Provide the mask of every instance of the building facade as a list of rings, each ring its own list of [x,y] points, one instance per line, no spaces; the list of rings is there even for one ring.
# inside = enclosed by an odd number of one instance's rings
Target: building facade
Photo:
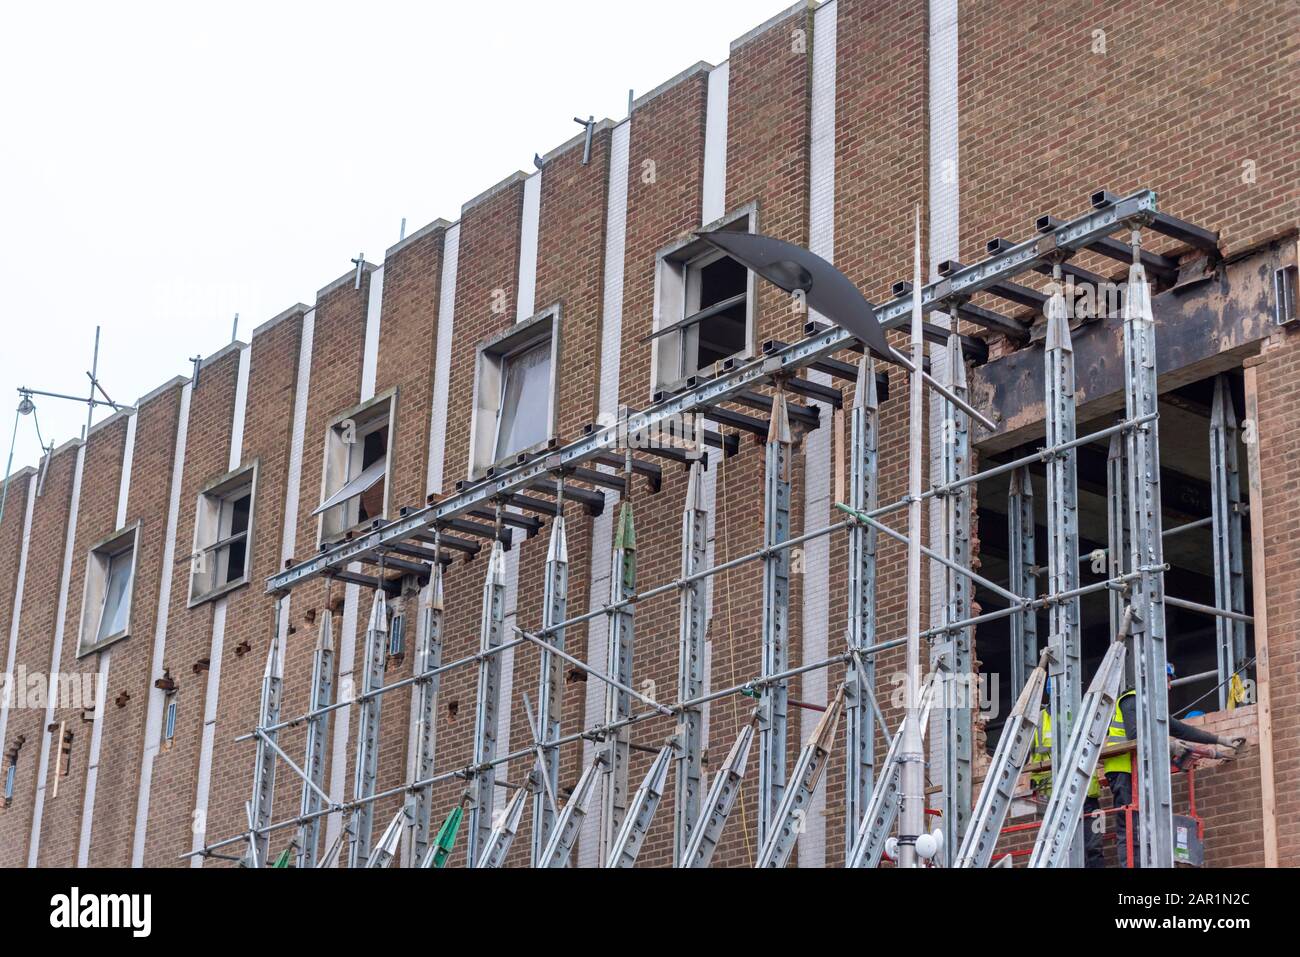
[[[338,693],[360,686],[369,599],[355,583],[317,581],[293,590],[278,624],[265,578],[352,530],[441,498],[494,466],[645,405],[730,356],[758,356],[767,341],[797,341],[809,317],[789,297],[697,244],[703,227],[756,231],[807,247],[833,261],[875,303],[911,274],[913,208],[920,207],[927,268],[982,259],[989,239],[1032,236],[1039,215],[1076,216],[1094,191],[1156,190],[1163,210],[1218,234],[1213,253],[1161,236],[1152,248],[1169,267],[1156,290],[1162,349],[1166,526],[1207,516],[1204,435],[1215,377],[1223,376],[1241,431],[1246,601],[1252,612],[1247,690],[1231,710],[1217,708],[1213,680],[1179,686],[1174,703],[1207,713],[1197,721],[1250,739],[1242,757],[1198,768],[1194,795],[1210,865],[1300,864],[1300,436],[1300,324],[1291,323],[1300,213],[1300,12],[1293,4],[990,2],[802,2],[734,41],[726,63],[694,65],[633,102],[630,116],[556,148],[533,174],[516,173],[391,248],[203,362],[194,379],[172,381],[10,479],[0,536],[0,630],[10,706],[0,713],[6,787],[0,815],[0,863],[9,866],[224,866],[228,860],[182,856],[246,830],[256,745],[240,738],[256,725],[268,648],[278,626],[285,635],[282,716],[308,711],[313,655],[323,620],[331,621]],[[961,325],[988,343],[967,372],[972,396],[1002,427],[975,444],[977,467],[1043,442],[1040,323],[1032,306],[1003,307],[1026,321],[1024,338]],[[763,440],[723,422],[735,454],[711,453],[703,488],[712,563],[763,547]],[[843,649],[848,592],[844,538],[828,536],[791,555],[790,665],[820,660]],[[762,574],[751,565],[715,575],[707,591],[707,685],[725,689],[760,673]],[[567,503],[569,615],[604,604],[620,493],[605,487],[600,508],[575,486]],[[659,483],[633,480],[638,582],[646,588],[677,576],[687,471],[666,462]],[[792,471],[792,535],[832,522],[838,486],[832,405],[807,401],[820,412],[818,428],[799,428]],[[678,598],[667,593],[636,605],[637,690],[670,701],[678,679]],[[507,624],[540,628],[550,519],[516,521],[504,573]],[[446,567],[444,662],[476,653],[487,548]],[[805,819],[795,858],[799,866],[838,866],[845,860],[844,763],[833,754],[824,787]],[[502,654],[498,754],[527,747],[540,677],[536,650],[522,645]],[[442,676],[436,733],[439,771],[471,764],[477,673],[465,667]],[[400,789],[415,767],[411,686],[382,695],[376,790]],[[1099,333],[1078,343],[1080,423],[1123,406],[1112,378],[1115,337]],[[908,479],[905,376],[881,404],[880,501],[898,500]],[[986,576],[1005,579],[1005,490],[980,484],[971,542]],[[902,635],[907,581],[903,546],[880,539],[877,636]],[[791,760],[844,675],[842,665],[794,678],[788,752]],[[354,709],[340,709],[327,727],[325,784],[332,801],[351,797],[357,744]],[[558,712],[566,735],[604,720],[605,687],[566,665]],[[717,769],[754,705],[734,695],[709,704],[704,718],[705,774]],[[756,794],[746,785],[714,864],[744,866],[755,858]],[[1170,548],[1171,590],[1207,603],[1206,541]],[[390,639],[383,681],[412,676],[419,595],[393,598],[406,640]],[[1214,625],[1172,618],[1181,674],[1214,657]],[[606,663],[607,619],[599,615],[567,632],[567,649],[599,669]],[[974,750],[977,770],[1011,699],[984,682]],[[642,865],[668,865],[674,855],[670,788],[640,856]],[[981,678],[1006,677],[1005,628],[973,635]],[[668,730],[634,728],[631,781],[640,781]],[[895,728],[897,651],[879,656],[880,699],[886,723]],[[595,754],[590,740],[560,752],[561,800]],[[274,797],[276,822],[299,814],[301,784],[282,767]],[[465,781],[448,779],[432,788],[437,818],[464,800]],[[599,863],[598,815],[590,815],[574,857],[579,864]],[[1126,264],[1091,253],[1078,261],[1109,280],[1122,279]],[[307,743],[302,725],[281,731],[278,744],[297,761]],[[498,773],[511,786],[526,781],[534,759],[527,753]],[[375,837],[403,802],[398,792],[375,803]],[[509,863],[528,863],[531,801]],[[335,843],[346,820],[334,813],[320,830],[320,853]],[[99,695],[72,694],[80,675],[94,675]],[[646,338],[719,303],[710,318]],[[1176,812],[1194,799],[1179,779]],[[277,855],[295,831],[270,835]],[[854,382],[835,380],[849,407]],[[952,375],[935,349],[933,372]]]

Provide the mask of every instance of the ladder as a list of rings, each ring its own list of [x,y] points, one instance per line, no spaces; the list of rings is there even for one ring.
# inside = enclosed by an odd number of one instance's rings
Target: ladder
[[[808,808],[812,801],[825,769],[844,706],[845,688],[841,685],[834,698],[799,755],[773,820],[773,828],[759,854],[755,866],[759,868],[785,868],[800,834],[804,829]]]

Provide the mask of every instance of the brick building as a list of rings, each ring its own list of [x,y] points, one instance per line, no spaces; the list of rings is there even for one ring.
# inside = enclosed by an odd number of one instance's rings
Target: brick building
[[[1214,252],[1158,235],[1150,247],[1169,268],[1157,283],[1166,527],[1207,517],[1209,410],[1216,380],[1225,382],[1248,443],[1241,446],[1250,693],[1233,710],[1217,710],[1213,678],[1178,686],[1171,705],[1251,741],[1242,758],[1204,763],[1193,783],[1210,865],[1300,864],[1300,448],[1300,324],[1292,323],[1300,205],[1300,7],[1250,2],[1115,3],[833,0],[799,4],[733,41],[726,63],[694,65],[635,101],[628,119],[606,122],[545,155],[540,171],[513,174],[464,205],[456,222],[437,220],[273,319],[203,362],[195,380],[171,381],[11,478],[0,533],[0,636],[12,706],[0,713],[6,786],[0,817],[0,865],[180,866],[183,854],[246,830],[255,744],[236,740],[256,725],[267,650],[278,623],[263,581],[351,529],[446,496],[522,450],[568,441],[621,406],[639,410],[721,358],[758,355],[768,340],[797,341],[807,319],[783,293],[697,247],[693,233],[711,224],[777,236],[828,257],[876,303],[911,272],[913,207],[920,204],[927,268],[982,259],[990,237],[1026,238],[1040,214],[1078,215],[1094,190],[1157,191],[1161,210],[1218,233]],[[1001,428],[975,439],[981,465],[1043,444],[1042,346],[1033,308],[1001,305],[1025,325],[1024,337],[961,324],[988,345],[968,352],[971,397]],[[368,598],[356,583],[314,581],[295,589],[284,610],[283,717],[307,712],[316,639],[329,610],[338,690],[362,681]],[[763,547],[763,440],[721,422],[735,454],[712,452],[704,483],[710,561],[721,562]],[[789,658],[792,667],[841,651],[848,603],[845,539],[833,535],[808,542],[791,560]],[[718,574],[707,591],[707,687],[726,688],[760,674],[762,575],[752,564]],[[570,616],[606,602],[618,491],[574,485],[566,499]],[[657,487],[633,481],[638,581],[644,590],[677,576],[687,472],[666,461]],[[791,535],[831,522],[837,485],[830,404],[808,400],[821,425],[799,428],[792,471]],[[376,790],[374,839],[399,808],[416,759],[411,685],[382,695]],[[497,773],[505,784],[525,781],[533,764],[525,693],[536,708],[540,656],[525,644],[501,654],[498,754],[526,750]],[[1118,328],[1105,317],[1076,331],[1080,433],[1121,408]],[[636,687],[670,702],[678,680],[678,599],[669,592],[636,604]],[[540,628],[550,517],[516,516],[505,571],[506,622]],[[477,653],[487,548],[446,567],[443,662]],[[798,866],[840,866],[845,858],[845,767],[837,752],[796,847]],[[468,666],[442,675],[436,726],[438,772],[471,764],[478,675]],[[979,484],[972,539],[984,576],[1007,580],[1005,480]],[[907,465],[905,376],[881,406],[880,501],[905,494]],[[842,664],[792,678],[788,749],[789,764],[844,675]],[[1210,602],[1209,544],[1193,528],[1168,547],[1169,593]],[[877,636],[901,635],[907,586],[903,546],[880,539]],[[352,797],[357,715],[345,707],[328,724],[324,783],[332,801]],[[1188,677],[1214,668],[1214,623],[1171,611],[1171,654]],[[571,735],[604,719],[604,686],[565,666],[559,730]],[[719,767],[753,704],[732,694],[705,709],[705,774]],[[745,866],[755,855],[756,791],[749,780],[713,862]],[[406,623],[404,644],[391,640],[383,682],[413,675],[418,593],[408,588],[390,602]],[[1104,519],[1104,447],[1080,458],[1081,538]],[[603,669],[608,625],[602,615],[567,630],[568,651]],[[977,668],[1006,682],[1006,622],[975,630]],[[673,858],[672,787],[641,851],[640,864],[666,866]],[[990,684],[976,726],[977,770],[1014,696]],[[29,693],[51,674],[99,676],[93,701]],[[670,728],[634,725],[630,780],[640,782]],[[741,297],[701,331],[646,337],[712,302]],[[1104,649],[1105,601],[1084,604],[1086,671]],[[595,753],[588,740],[560,752],[561,800]],[[273,820],[298,815],[301,784],[280,767]],[[431,789],[436,820],[461,801],[466,782],[451,778]],[[878,656],[884,718],[897,725],[889,694],[900,655]],[[592,813],[574,856],[584,866],[599,862],[598,822]],[[1114,281],[1125,264],[1088,251],[1074,262]],[[281,730],[278,745],[299,761],[307,736],[302,724]],[[528,807],[509,863],[527,864],[533,814]],[[333,813],[320,829],[320,852],[333,845],[345,820]],[[1174,810],[1188,813],[1188,779],[1179,777]],[[855,383],[835,378],[848,409]],[[277,855],[295,832],[270,834]]]

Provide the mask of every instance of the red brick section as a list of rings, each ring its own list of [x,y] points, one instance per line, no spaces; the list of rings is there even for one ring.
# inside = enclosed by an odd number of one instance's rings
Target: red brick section
[[[448,404],[444,485],[449,492],[467,474],[477,345],[514,325],[523,187],[521,181],[510,183],[465,210],[460,221],[455,317]],[[478,651],[482,588],[488,549],[485,542],[482,554],[472,562],[458,561],[448,568],[445,581],[446,614],[443,659],[447,663]],[[440,772],[472,763],[477,670],[473,665],[445,674],[441,686],[439,707],[437,765]],[[435,825],[460,800],[466,787],[462,781],[452,780],[433,787],[432,804]],[[463,864],[465,842],[463,832],[451,864]],[[494,290],[502,291],[501,312],[493,312]]]
[[[959,10],[961,37],[959,88],[962,247],[967,263],[979,257],[989,236],[1022,237],[1038,213],[1068,214],[1085,209],[1089,192],[1103,187],[1121,194],[1143,187],[1158,191],[1161,210],[1221,232],[1221,248],[1230,254],[1296,227],[1300,211],[1294,131],[1300,120],[1293,63],[1300,50],[1300,7],[1236,2],[1073,2],[1053,0],[1028,10],[1016,3],[962,1]],[[1104,31],[1105,53],[1094,52],[1097,30]],[[1253,163],[1254,182],[1243,179],[1247,162]],[[1172,241],[1152,237],[1157,247],[1171,247]],[[1113,263],[1100,269],[1109,275],[1123,266]]]
[[[92,432],[87,440],[83,480],[73,549],[72,586],[69,590],[59,673],[69,675],[95,674],[99,667],[99,653],[78,659],[77,652],[83,605],[85,575],[89,548],[115,531],[122,460],[128,420],[124,415]],[[81,819],[87,765],[93,724],[82,721],[83,707],[70,707],[71,702],[60,701],[53,714],[52,722],[66,721],[74,737],[57,798],[50,786],[46,789],[38,862],[39,866],[75,866]],[[116,707],[112,699],[117,693],[110,690],[106,708]],[[133,600],[131,632],[136,632]]]
[[[130,637],[112,646],[109,680],[107,684],[89,859],[91,866],[129,866],[135,827],[138,786],[151,678],[153,642],[157,622],[158,602],[181,388],[179,381],[138,408],[126,519],[128,525],[140,520],[138,556],[134,579]],[[130,698],[118,708],[116,698],[125,692]]]
[[[263,673],[274,628],[274,601],[265,594],[263,580],[279,568],[287,475],[292,438],[293,416],[302,312],[289,316],[252,340],[241,465],[259,462],[248,584],[228,594],[222,668],[212,763],[207,832],[210,839],[219,840],[247,827],[244,802],[250,799],[254,748],[252,742],[236,743],[234,739],[257,724]],[[277,770],[277,785],[294,792],[292,772],[282,765]],[[195,675],[172,673],[181,686],[195,687]],[[289,644],[304,644],[306,636],[292,635]],[[181,500],[182,511],[196,508],[193,501]],[[272,838],[272,847],[287,841],[280,833]]]
[[[542,179],[537,268],[536,303],[538,310],[560,303],[560,369],[557,422],[560,442],[577,439],[581,425],[595,420],[598,406],[606,202],[610,133],[604,130],[594,137],[590,162],[584,167],[580,142],[547,161]],[[516,547],[520,549],[516,616],[519,626],[534,632],[542,626],[544,567],[551,529],[549,525],[527,543],[517,534]],[[570,503],[565,510],[569,565],[568,616],[588,610],[592,522],[581,506]],[[539,699],[540,654],[532,648],[516,651],[511,702],[511,749],[532,738],[521,696],[526,693],[534,705]],[[561,664],[561,673],[567,675],[559,708],[562,735],[584,728],[586,681],[574,679],[572,666]],[[562,748],[559,777],[561,794],[575,785],[582,770],[580,744]],[[511,863],[526,863],[532,838],[531,806],[524,818]],[[585,659],[587,627],[568,628],[564,645],[568,652]],[[534,762],[522,759],[509,765],[509,780],[523,780]],[[610,495],[605,508],[615,509]]]
[[[315,307],[310,383],[304,437],[295,558],[300,561],[317,551],[319,519],[310,513],[322,499],[322,477],[326,432],[331,419],[359,403],[371,266],[365,266],[360,289],[356,289],[350,272],[320,292]],[[336,668],[342,654],[342,616],[345,587],[317,581],[294,590],[289,610],[292,632],[286,653],[282,714],[287,718],[307,711],[309,703],[312,656],[319,631],[319,615],[329,601],[334,610]],[[274,818],[279,821],[298,812],[301,790],[282,766],[278,771]],[[301,757],[305,744],[305,727],[282,731],[278,743],[288,754]],[[365,595],[359,599],[356,674],[360,674],[362,640],[371,602]],[[343,712],[332,714],[326,748],[326,791],[332,770],[329,766],[336,723]],[[293,832],[281,831],[272,836],[270,845],[273,856],[284,848]],[[350,761],[344,779],[345,800],[353,794]],[[355,718],[350,722],[349,751],[354,744]],[[211,833],[211,837],[220,839],[231,835]],[[336,701],[341,687],[335,679]],[[263,658],[257,665],[259,673],[265,662]]]
[[[190,580],[188,563],[174,567],[163,665],[178,682],[176,732],[172,749],[159,752],[154,762],[144,862],[146,866],[179,866],[179,855],[190,850],[207,677],[203,664],[211,654],[213,602],[188,608]],[[198,388],[192,391],[176,536],[176,558],[188,555],[194,540],[195,508],[199,491],[208,481],[227,472],[239,358],[238,350],[230,350],[201,370]],[[144,703],[136,698],[144,689],[135,689],[132,702],[143,711]]]
[[[48,677],[54,636],[58,594],[78,444],[70,443],[55,452],[49,464],[43,491],[35,500],[14,673]],[[16,709],[9,714],[6,749],[21,736],[25,739],[17,765],[14,797],[11,806],[0,809],[0,864],[7,866],[26,866],[30,833],[43,739],[45,711],[42,699],[38,706]]]
[[[1256,362],[1259,413],[1257,427],[1260,454],[1268,626],[1268,667],[1270,679],[1279,866],[1300,866],[1300,803],[1294,783],[1300,775],[1300,597],[1295,586],[1300,570],[1300,471],[1300,435],[1294,424],[1300,416],[1300,393],[1295,386],[1300,379],[1300,336],[1293,328],[1275,334],[1273,343]]]
[[[837,31],[835,263],[875,302],[887,301],[892,282],[912,276],[913,210],[919,204],[923,214],[928,205],[927,22],[923,5],[839,0]],[[882,363],[877,368],[890,374],[892,397],[882,405],[879,444],[879,503],[890,504],[906,495],[908,459],[907,381],[898,368]],[[907,574],[905,548],[886,536],[878,535],[877,642],[905,635]],[[843,737],[826,776],[826,837],[828,866],[839,866],[845,855]],[[830,538],[831,600],[828,652],[841,651],[847,619],[847,546],[843,534]],[[892,734],[901,715],[904,656],[900,648],[877,656],[877,696]],[[848,416],[854,391],[852,383],[837,382],[845,391],[847,461]],[[886,520],[896,528],[906,529],[905,511],[898,511]],[[926,620],[928,575],[922,575],[922,617]],[[843,668],[830,669],[829,688],[834,689],[843,676]],[[887,744],[879,733],[876,742],[877,763],[883,759]],[[905,347],[905,336],[891,333],[893,343]],[[928,655],[922,650],[923,668],[928,666]]]

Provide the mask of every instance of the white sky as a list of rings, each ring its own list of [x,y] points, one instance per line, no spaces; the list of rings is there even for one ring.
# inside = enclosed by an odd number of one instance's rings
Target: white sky
[[[408,233],[441,216],[455,221],[464,202],[579,132],[573,116],[624,118],[629,87],[641,95],[699,60],[721,63],[732,40],[789,6],[793,0],[496,0],[489,2],[142,3],[7,4],[0,36],[0,340],[0,457],[8,455],[18,386],[85,395],[96,323],[102,326],[100,380],[116,402],[131,403],[229,341],[234,313],[240,313],[240,337],[295,302],[313,303],[316,290],[345,272],[359,250],[378,263],[406,217]],[[86,405],[38,397],[37,414],[44,441],[59,444],[80,434]],[[36,464],[40,453],[31,416],[21,419],[13,468]]]

